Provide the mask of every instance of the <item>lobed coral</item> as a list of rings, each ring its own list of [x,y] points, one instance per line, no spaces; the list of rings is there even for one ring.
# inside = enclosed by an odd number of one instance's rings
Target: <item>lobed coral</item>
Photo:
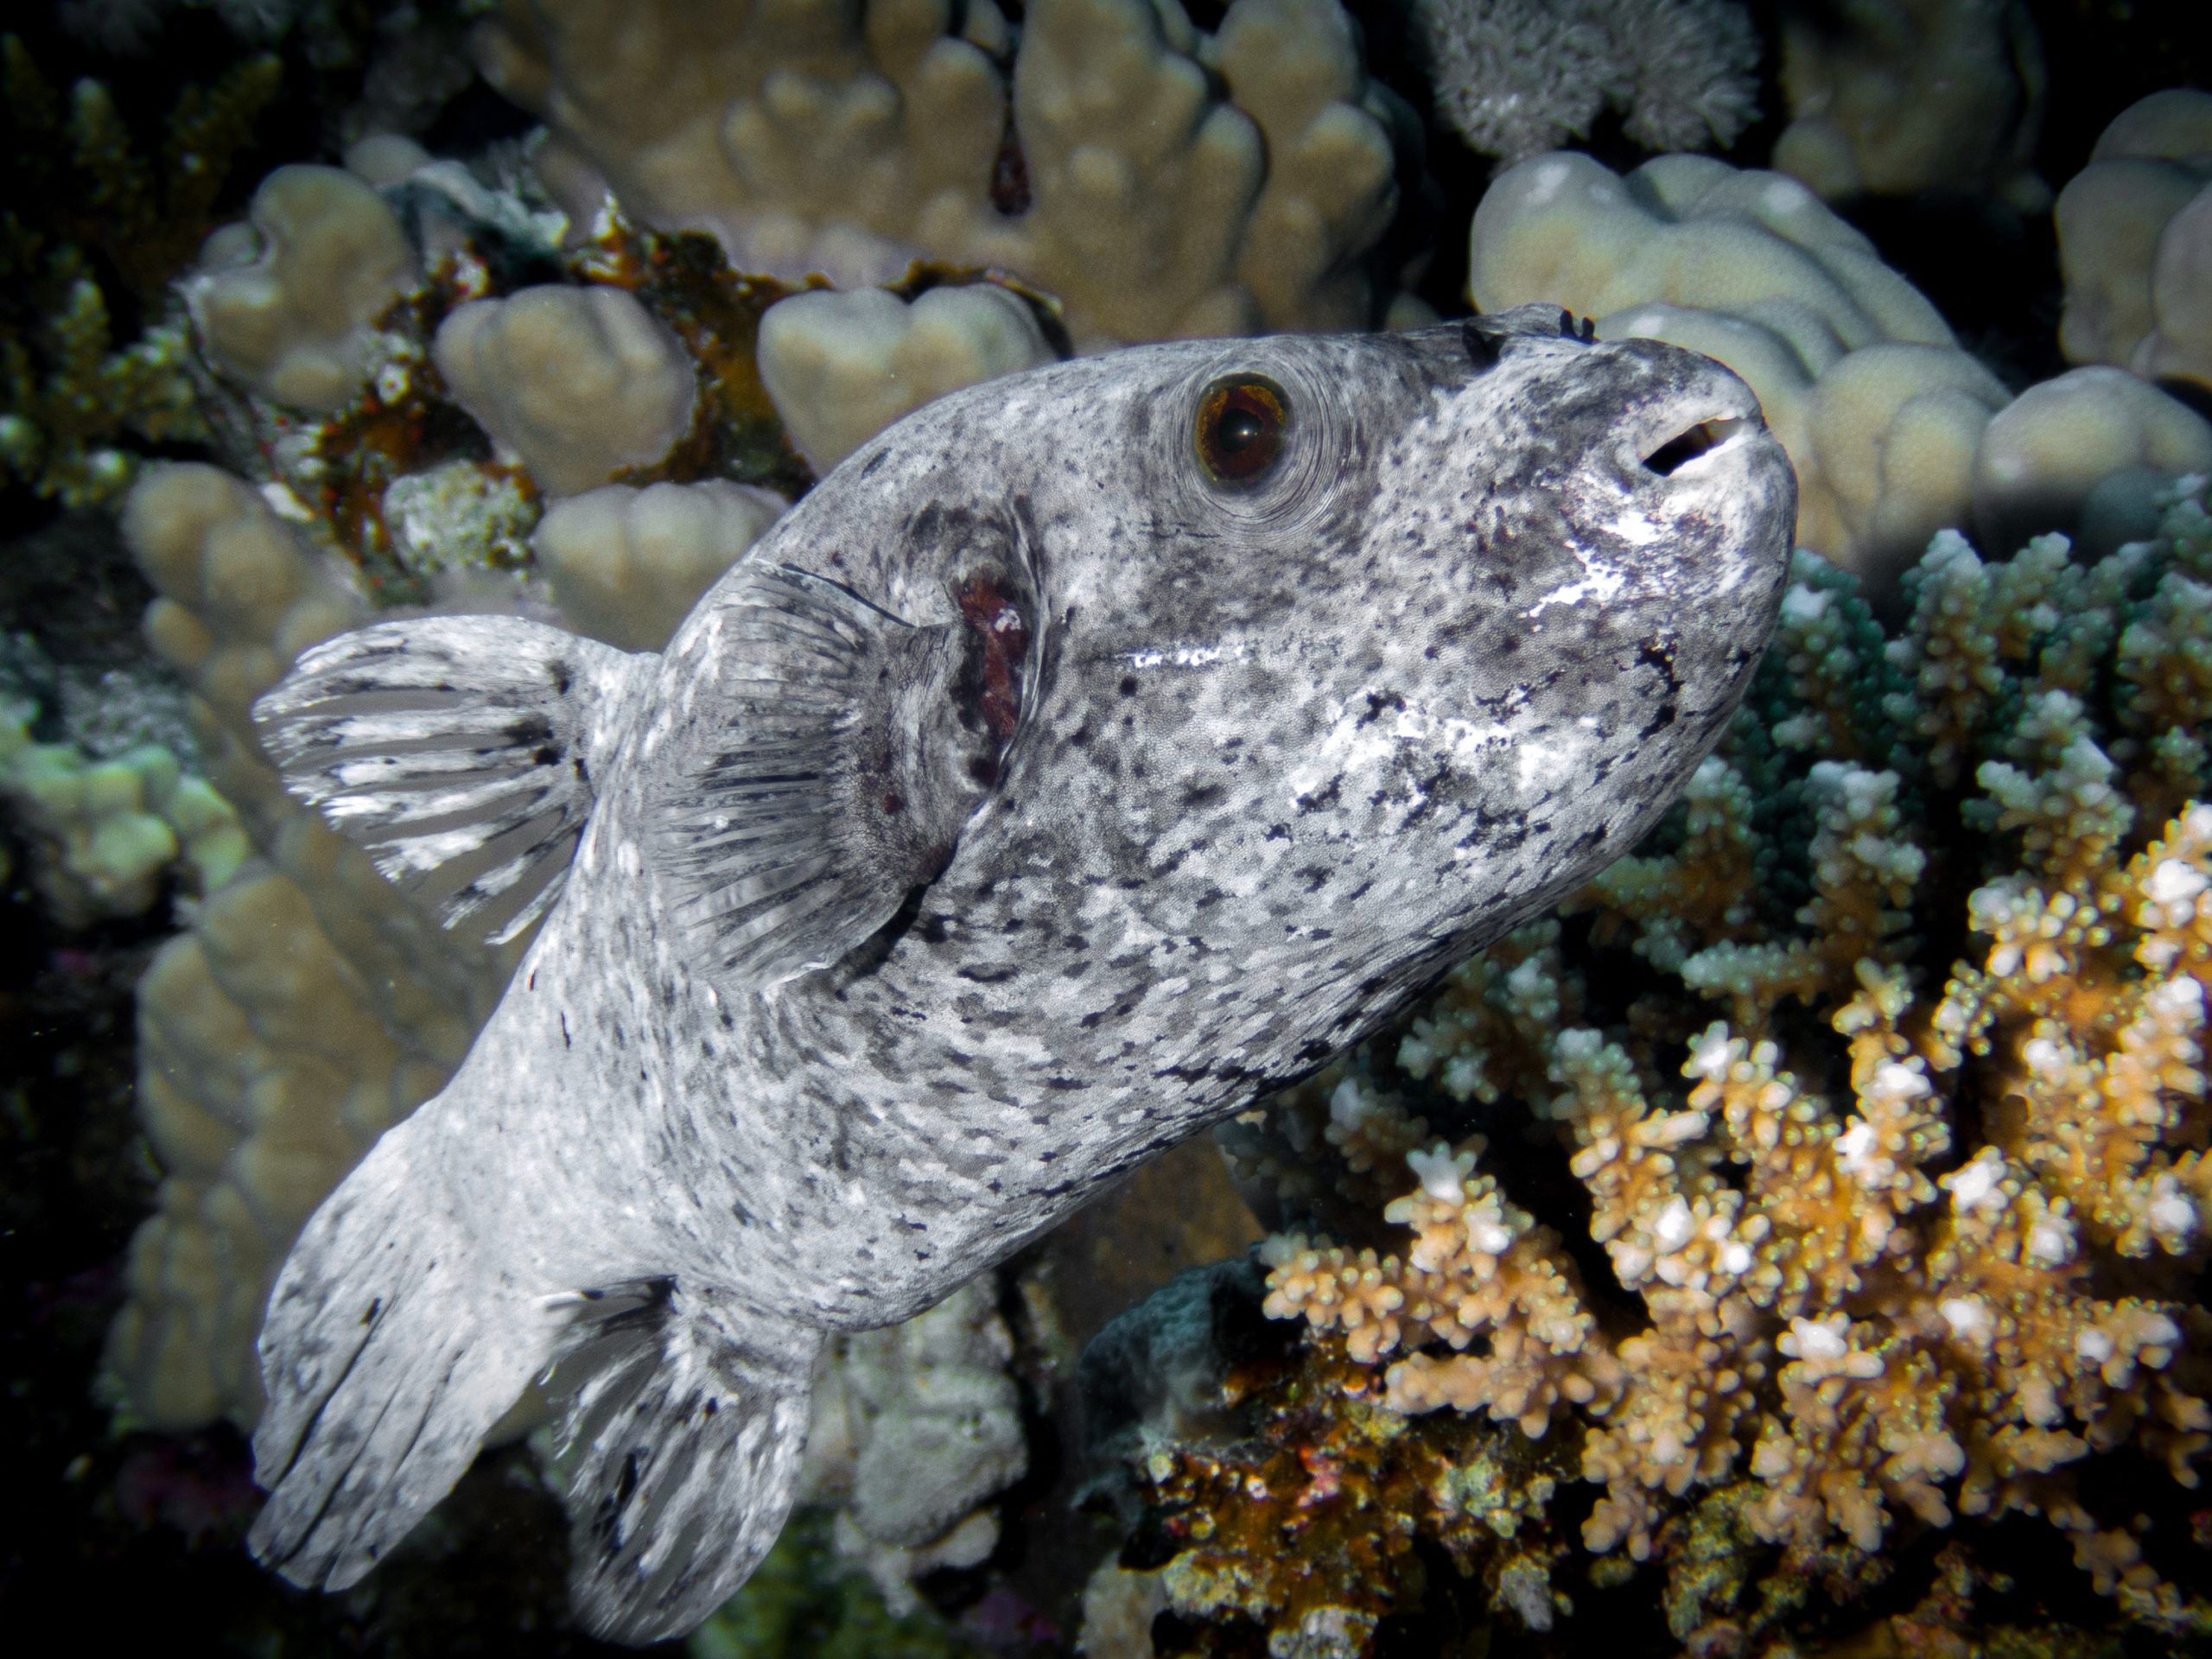
[[[226,882],[248,852],[245,836],[231,809],[202,778],[187,773],[175,753],[156,744],[140,745],[111,759],[93,760],[69,743],[35,742],[27,719],[0,711],[0,791],[34,848],[33,885],[63,925],[79,928],[97,919],[143,913],[155,904],[164,876],[175,870],[194,895],[206,894]]]
[[[991,1500],[1027,1472],[1028,1450],[1018,1386],[1010,1372],[1014,1341],[995,1306],[997,1275],[987,1274],[965,1285],[938,1306],[899,1325],[836,1337],[818,1363],[800,1501],[840,1505],[832,1533],[837,1554],[864,1569],[893,1613],[906,1615],[919,1607],[912,1582],[936,1569],[972,1567],[991,1555],[1001,1535]]]
[[[213,786],[236,808],[255,853],[156,956],[139,989],[138,1101],[147,1133],[164,1170],[156,1211],[133,1238],[128,1265],[129,1299],[111,1329],[105,1365],[111,1389],[132,1418],[161,1428],[195,1427],[223,1417],[250,1425],[261,1404],[254,1342],[270,1283],[301,1223],[380,1132],[442,1085],[496,1000],[516,953],[495,954],[449,934],[391,888],[361,855],[289,799],[254,744],[248,709],[301,650],[360,620],[367,608],[339,564],[319,559],[252,490],[213,467],[174,464],[152,469],[127,499],[124,533],[159,594],[146,619],[149,640],[189,685],[189,710]]]
[[[2056,220],[2066,295],[2059,338],[2069,361],[2121,365],[2147,378],[2175,377],[2212,386],[2212,93],[2179,87],[2148,96],[2115,118],[2098,140],[2088,167],[2065,187],[2057,200]]]
[[[1173,335],[1366,324],[1377,308],[1365,264],[1395,209],[1400,107],[1363,73],[1351,21],[1333,0],[1234,0],[1212,35],[1195,29],[1179,6],[1139,0],[1034,0],[1022,10],[1019,39],[991,0],[869,0],[866,5],[653,3],[613,14],[570,0],[509,0],[480,36],[479,61],[492,83],[545,118],[555,137],[544,168],[583,218],[608,188],[627,213],[654,227],[710,230],[737,268],[796,281],[817,272],[842,288],[891,283],[918,260],[1010,271],[1056,296],[1079,347]]]
[[[762,319],[759,353],[760,373],[795,447],[819,475],[902,415],[951,390],[1051,361],[1056,357],[1028,303],[1005,288],[980,283],[971,286],[932,288],[909,304],[885,289],[805,293],[779,302]]]
[[[1764,1548],[1847,1586],[1923,1530],[2018,1513],[2049,1522],[2125,1618],[2171,1637],[2212,1630],[2212,1611],[2175,1566],[2189,1548],[2134,1512],[2104,1509],[2094,1467],[2111,1459],[2190,1488],[2212,1439],[2212,1323],[2200,1306],[2212,1183],[2203,1051],[2212,936],[2212,780],[2200,731],[2212,698],[2205,649],[2212,530],[2201,479],[2167,506],[2158,536],[2085,566],[2054,536],[1993,564],[1947,533],[1906,580],[1910,619],[1889,639],[1844,575],[1803,553],[1754,697],[1661,833],[1566,905],[1464,966],[1407,1022],[1224,1138],[1249,1180],[1306,1169],[1286,1208],[1371,1245],[1287,1231],[1267,1244],[1268,1314],[1304,1321],[1318,1344],[1300,1388],[1324,1378],[1340,1402],[1311,1429],[1328,1444],[1376,1417],[1467,1423],[1464,1452],[1424,1438],[1408,1455],[1494,1459],[1502,1431],[1601,1491],[1580,1532],[1586,1550],[1663,1562],[1677,1637],[1726,1625],[1740,1643],[1798,1610],[1713,1589],[1709,1548],[1738,1560]],[[1225,1493],[1188,1478],[1217,1448],[1203,1440],[1155,1465],[1149,1488],[1203,1554],[1204,1516],[1226,1528]],[[1247,1607],[1287,1631],[1304,1592],[1242,1545]],[[1450,1531],[1432,1501],[1407,1511],[1415,1529]],[[1402,1478],[1402,1459],[1373,1452],[1375,1480]],[[1464,1558],[1503,1598],[1494,1558]],[[1389,1573],[1362,1605],[1390,1607]]]
[[[1564,153],[1534,158],[1503,175],[1479,204],[1471,229],[1469,295],[1484,310],[1543,300],[1593,316],[1600,335],[1658,338],[1719,359],[1751,384],[1799,474],[1799,542],[1859,575],[1879,603],[1891,599],[1897,577],[1936,531],[1976,525],[1986,537],[2081,526],[2113,473],[2153,475],[2159,485],[2196,464],[2212,428],[2164,393],[2061,378],[2013,399],[1995,375],[1962,348],[1927,299],[1878,257],[1872,244],[1793,179],[1690,156],[1662,156],[1621,177],[1586,156]],[[2140,476],[2113,487],[2123,516],[2148,495]]]
[[[1791,120],[1775,142],[1772,163],[1832,200],[1862,195],[1994,194],[2020,212],[2041,213],[2050,200],[2049,188],[2032,168],[2049,80],[2041,41],[2030,7],[2017,0],[1789,0],[1782,8],[1780,80]]]
[[[1730,145],[1755,116],[1759,41],[1748,13],[1729,0],[1415,0],[1412,15],[1440,115],[1475,150],[1510,162],[1589,137],[1602,114],[1617,110],[1630,139],[1652,151],[1682,151]]]

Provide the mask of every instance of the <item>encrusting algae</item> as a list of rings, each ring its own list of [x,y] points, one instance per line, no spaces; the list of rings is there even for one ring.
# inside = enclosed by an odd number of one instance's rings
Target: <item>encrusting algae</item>
[[[1802,553],[1759,687],[1660,833],[1567,903],[1463,966],[1412,1019],[1223,1134],[1233,1161],[1292,1215],[1373,1243],[1368,1249],[1294,1231],[1267,1241],[1267,1313],[1308,1322],[1315,1347],[1294,1381],[1260,1388],[1268,1401],[1300,1398],[1308,1427],[1274,1437],[1306,1461],[1284,1482],[1207,1446],[1158,1452],[1144,1475],[1179,1548],[1166,1581],[1179,1615],[1209,1611],[1192,1578],[1240,1574],[1242,1610],[1281,1636],[1351,1611],[1367,1621],[1421,1601],[1397,1574],[1335,1568],[1362,1552],[1283,1545],[1333,1517],[1402,1555],[1426,1534],[1534,1630],[1551,1623],[1545,1552],[1470,1547],[1441,1469],[1505,1456],[1603,1489],[1579,1529],[1587,1552],[1664,1562],[1677,1637],[1726,1628],[1736,1651],[1802,1598],[1773,1594],[1783,1578],[1864,1585],[1920,1530],[2018,1512],[2049,1522],[2127,1620],[2172,1637],[2212,1632],[2212,1604],[2188,1585],[2189,1542],[2084,1493],[2083,1473],[2121,1453],[2189,1488],[2212,1434],[2212,1319],[2198,1304],[2212,1185],[2202,1041],[2212,968],[2212,800],[2200,727],[2212,702],[2212,522],[2197,479],[2181,486],[2156,538],[2083,566],[2052,536],[1998,563],[1946,532],[1906,582],[1910,618],[1889,639],[1845,576]],[[1706,1583],[1717,1527],[1733,1554],[1782,1547],[1762,1608],[1732,1608]],[[1281,1507],[1290,1533],[1206,1544],[1234,1515],[1233,1485]],[[1522,1528],[1517,1501],[1491,1520],[1505,1540]],[[1395,1481],[1427,1497],[1382,1501]]]

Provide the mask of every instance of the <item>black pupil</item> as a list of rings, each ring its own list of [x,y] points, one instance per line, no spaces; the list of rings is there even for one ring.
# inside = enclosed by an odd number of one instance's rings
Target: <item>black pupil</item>
[[[1263,434],[1263,424],[1258,415],[1249,409],[1231,404],[1224,413],[1219,423],[1217,441],[1221,450],[1228,456],[1237,456],[1261,439]]]

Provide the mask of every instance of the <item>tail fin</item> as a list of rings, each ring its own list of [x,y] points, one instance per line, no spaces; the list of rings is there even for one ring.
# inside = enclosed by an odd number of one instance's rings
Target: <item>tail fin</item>
[[[410,1157],[425,1116],[420,1114],[385,1135],[308,1222],[276,1280],[259,1343],[267,1405],[254,1439],[257,1481],[271,1493],[248,1539],[256,1557],[301,1586],[340,1590],[361,1579],[459,1479],[486,1433],[548,1363],[568,1317],[478,1256],[445,1202],[435,1169]]]
[[[813,1363],[821,1345],[821,1333],[663,1279],[603,1293],[577,1327],[575,1344],[556,1369],[554,1384],[570,1392],[555,1467],[564,1478],[571,1525],[571,1600],[582,1624],[602,1639],[639,1645],[688,1632],[739,1587],[773,1543],[790,1510],[808,1427]]]

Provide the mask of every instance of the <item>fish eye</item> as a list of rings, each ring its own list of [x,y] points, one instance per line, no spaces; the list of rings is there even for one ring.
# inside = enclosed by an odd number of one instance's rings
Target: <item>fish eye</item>
[[[1267,473],[1280,456],[1289,417],[1287,402],[1280,386],[1259,374],[1240,373],[1218,378],[1208,386],[1199,400],[1194,426],[1194,447],[1204,469],[1217,481],[1236,484],[1250,483]]]

